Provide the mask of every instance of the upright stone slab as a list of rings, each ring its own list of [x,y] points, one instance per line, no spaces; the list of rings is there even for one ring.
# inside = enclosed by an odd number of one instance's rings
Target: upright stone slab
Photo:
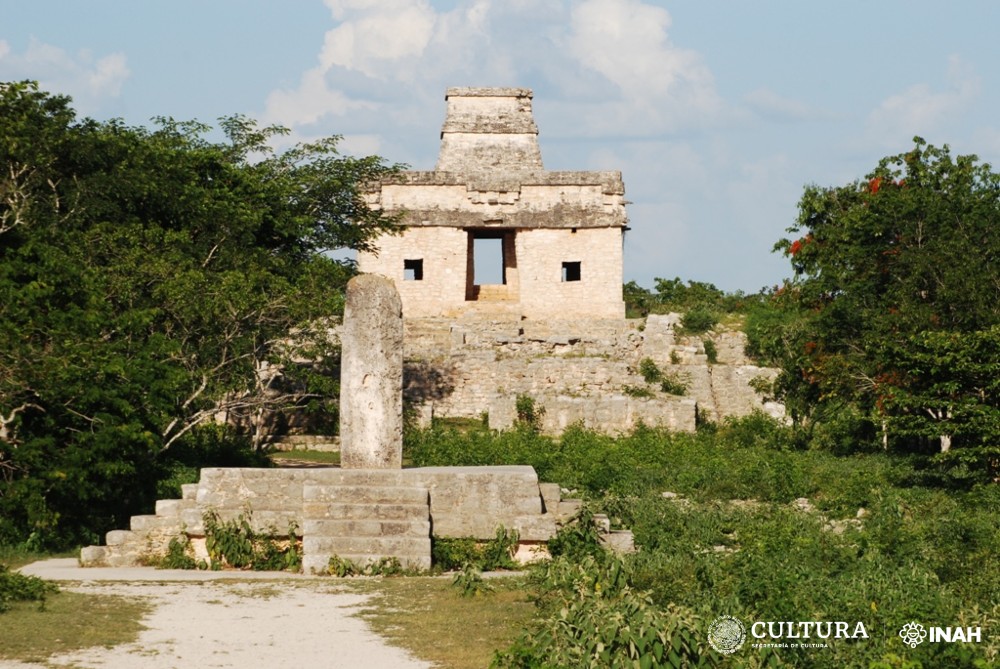
[[[341,453],[341,467],[353,469],[401,468],[403,415],[402,407],[403,329],[401,300],[393,282],[384,276],[368,274],[355,277],[347,285],[343,328],[341,336],[342,362],[340,397]]]

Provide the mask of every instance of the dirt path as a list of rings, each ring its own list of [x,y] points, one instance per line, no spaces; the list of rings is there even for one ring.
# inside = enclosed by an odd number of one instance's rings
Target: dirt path
[[[136,642],[109,649],[95,648],[52,657],[46,666],[0,661],[0,669],[68,667],[87,669],[174,669],[182,667],[250,669],[258,667],[291,666],[302,668],[426,669],[433,665],[411,658],[405,651],[389,646],[355,615],[367,599],[328,580],[305,577],[270,580],[233,578],[232,572],[221,575],[146,569],[109,570],[75,568],[62,559],[26,566],[22,572],[79,583],[62,587],[77,592],[143,597],[154,605],[143,624],[147,627]],[[116,580],[115,573],[121,576],[136,580]]]

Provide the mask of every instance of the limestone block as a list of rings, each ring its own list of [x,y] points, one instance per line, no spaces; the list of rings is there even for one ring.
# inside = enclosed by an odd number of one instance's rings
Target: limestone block
[[[106,551],[105,547],[97,546],[88,546],[81,549],[80,560],[81,567],[94,567],[103,565],[106,557]]]
[[[401,300],[391,280],[379,275],[362,275],[352,278],[347,287],[342,342],[341,401],[341,466],[346,469],[381,468],[401,468],[403,419],[402,411],[403,325]]]
[[[614,530],[600,537],[603,544],[613,551],[619,554],[625,554],[635,552],[634,536],[631,530]]]
[[[484,540],[493,539],[499,526],[515,528],[518,520],[525,516],[542,516],[542,504],[537,477],[532,467],[524,466],[505,466],[501,467],[437,467],[410,470],[430,488],[430,509],[435,537],[473,537]]]
[[[539,488],[543,501],[544,511],[547,513],[558,508],[558,505],[561,499],[561,489],[558,483],[540,483]]]
[[[181,500],[170,499],[168,500],[158,500],[155,504],[155,515],[163,517],[176,517],[179,515],[181,508]]]
[[[554,514],[545,514],[541,515],[529,515],[519,517],[514,520],[513,527],[517,532],[521,541],[543,542],[547,541],[556,535],[558,528]]]
[[[105,541],[107,546],[120,546],[132,540],[135,536],[134,532],[126,530],[113,530],[106,533]]]

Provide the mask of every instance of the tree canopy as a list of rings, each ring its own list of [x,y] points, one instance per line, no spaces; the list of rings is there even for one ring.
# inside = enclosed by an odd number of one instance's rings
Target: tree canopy
[[[208,141],[209,125],[158,118],[155,129],[77,118],[68,98],[46,93],[30,82],[0,84],[0,541],[33,536],[40,544],[92,539],[79,533],[112,528],[153,495],[170,453],[205,438],[199,432],[221,415],[259,445],[282,409],[328,398],[335,380],[322,373],[329,356],[325,319],[340,313],[343,286],[352,271],[351,264],[329,258],[328,249],[368,249],[375,235],[394,230],[395,221],[365,206],[362,185],[397,168],[377,157],[355,158],[338,153],[337,136],[275,152],[269,144],[286,129],[260,126],[239,115],[220,120],[225,141]]]
[[[974,156],[952,157],[948,147],[937,148],[916,137],[913,150],[883,159],[867,177],[840,187],[807,186],[800,202],[798,223],[788,230],[795,235],[775,245],[789,257],[796,276],[775,292],[774,301],[781,313],[758,321],[751,330],[754,346],[784,369],[776,390],[800,421],[846,413],[871,426],[870,432],[886,449],[956,451],[947,458],[976,461],[980,471],[996,471],[1000,440],[1000,395],[996,384],[1000,367],[1000,187],[1000,176]]]

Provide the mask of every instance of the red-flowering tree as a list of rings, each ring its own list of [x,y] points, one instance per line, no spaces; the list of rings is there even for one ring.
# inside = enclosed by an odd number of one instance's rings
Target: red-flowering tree
[[[984,448],[998,443],[998,397],[984,382],[1000,363],[995,342],[1000,303],[1000,177],[974,156],[951,157],[947,146],[938,149],[917,138],[911,152],[885,158],[865,179],[835,188],[808,186],[801,200],[793,238],[781,240],[775,247],[789,256],[795,275],[778,296],[786,315],[781,333],[772,338],[771,354],[785,369],[777,388],[784,397],[798,402],[798,416],[805,421],[823,408],[849,409],[869,419],[885,445],[914,450],[927,447],[932,439],[938,450],[962,447]],[[957,361],[965,356],[976,371],[949,367],[948,360]]]

